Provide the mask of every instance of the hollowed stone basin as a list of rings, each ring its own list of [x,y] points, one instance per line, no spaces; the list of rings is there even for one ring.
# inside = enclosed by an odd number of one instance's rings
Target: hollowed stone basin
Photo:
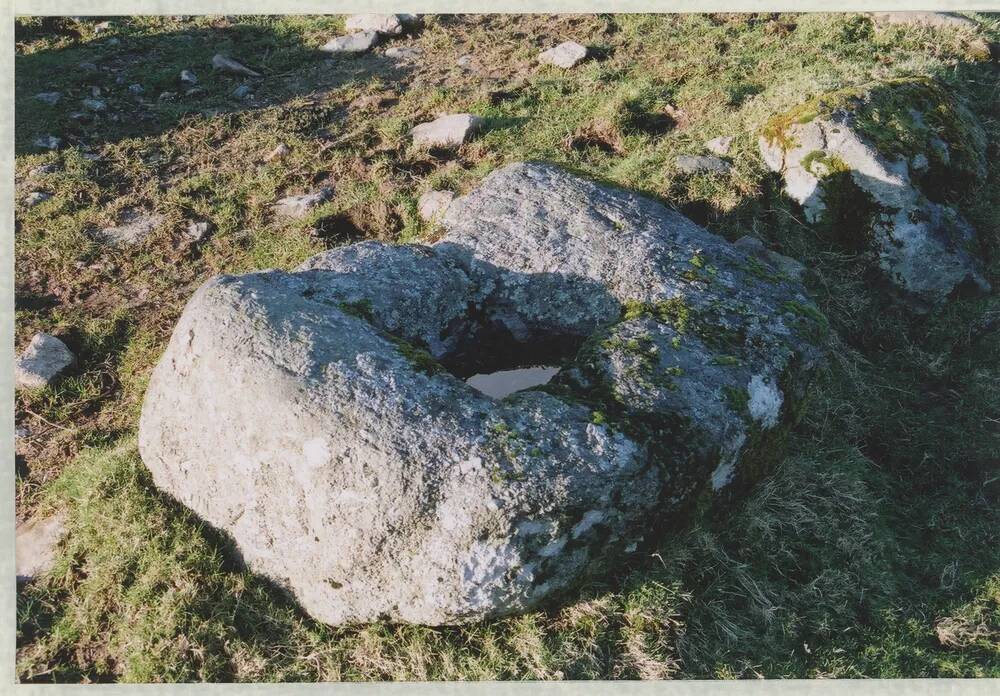
[[[659,523],[698,496],[715,494],[760,475],[759,463],[744,454],[785,427],[819,357],[825,322],[799,286],[673,211],[635,194],[598,185],[545,164],[514,164],[489,175],[477,190],[452,204],[444,221],[448,234],[434,246],[360,243],[319,254],[291,273],[273,270],[211,279],[192,296],[150,381],[140,424],[140,450],[158,485],[232,538],[249,566],[289,589],[312,616],[332,624],[382,619],[435,625],[459,623],[524,611],[561,596],[590,574],[603,573],[655,536]],[[493,400],[462,380],[474,374],[538,364],[562,366],[548,384]]]

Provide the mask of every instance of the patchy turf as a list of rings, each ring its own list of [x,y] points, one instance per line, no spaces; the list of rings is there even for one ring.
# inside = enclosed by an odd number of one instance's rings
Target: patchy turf
[[[863,15],[427,16],[423,29],[387,44],[419,46],[422,58],[399,65],[381,55],[331,59],[315,50],[343,26],[340,17],[113,18],[111,30],[95,36],[96,20],[21,18],[16,26],[16,348],[41,329],[61,336],[80,358],[77,367],[53,388],[16,394],[17,422],[31,433],[17,443],[17,518],[58,508],[69,511],[69,532],[55,570],[18,592],[18,673],[22,681],[465,679],[1000,676],[1000,304],[995,297],[956,301],[931,316],[913,317],[882,287],[864,255],[844,253],[806,224],[756,154],[755,134],[770,117],[819,93],[889,77],[932,75],[968,103],[988,134],[989,175],[957,202],[979,231],[993,286],[1000,284],[1000,133],[997,70],[959,31],[875,26]],[[436,233],[416,217],[416,198],[431,187],[465,191],[498,165],[533,157],[652,195],[730,239],[749,233],[811,267],[808,284],[837,336],[833,360],[820,377],[784,462],[724,519],[679,530],[656,552],[556,609],[454,630],[382,625],[335,629],[313,622],[277,588],[238,567],[229,544],[153,487],[135,449],[135,429],[146,380],[187,297],[211,274],[293,266],[315,252],[359,239],[428,240]],[[410,149],[406,131],[439,112],[469,110],[487,118],[487,131],[452,155]],[[126,209],[155,210],[166,221],[139,247],[115,250],[94,241],[93,230],[113,224]],[[735,135],[730,175],[681,176],[673,162],[717,135]],[[294,224],[272,217],[273,201],[329,183],[337,195]],[[567,72],[534,63],[537,52],[567,38],[588,45],[597,57]],[[211,71],[215,52],[226,53],[265,75],[241,79]],[[83,120],[72,116],[97,88],[108,109]],[[182,232],[193,219],[212,222],[212,236],[194,244]],[[1000,20],[975,14],[987,41],[1000,41]],[[32,142],[49,133],[65,140],[59,152],[41,151]],[[197,73],[199,91],[189,94],[177,77],[184,68]],[[53,198],[28,209],[22,200],[32,190]],[[53,107],[32,96],[49,90],[64,93]],[[292,149],[284,159],[264,161],[280,141]],[[249,100],[231,96],[245,82],[253,91]]]

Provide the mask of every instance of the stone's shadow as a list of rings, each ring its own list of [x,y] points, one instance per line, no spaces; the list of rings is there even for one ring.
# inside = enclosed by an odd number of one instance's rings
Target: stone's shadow
[[[62,140],[61,148],[75,145],[90,149],[132,138],[156,136],[174,128],[181,120],[199,115],[236,114],[281,105],[309,95],[319,96],[353,82],[364,82],[374,78],[404,85],[412,68],[382,55],[389,41],[368,53],[354,56],[326,54],[294,37],[259,26],[237,24],[226,28],[201,27],[149,36],[121,35],[113,46],[104,37],[79,45],[15,56],[15,154],[20,155],[46,151],[33,142],[49,134]],[[261,74],[256,78],[213,69],[212,58],[218,52]],[[62,97],[52,106],[36,99],[35,94],[58,91]],[[194,71],[198,81],[194,86],[180,82],[181,70]],[[95,112],[84,104],[84,99],[96,99],[105,103],[105,109]],[[232,92],[242,85],[249,87],[252,96],[241,98]],[[326,124],[326,119],[319,118],[312,129],[318,133]],[[317,104],[302,104],[303,111],[316,110]],[[138,95],[129,90],[133,84],[143,88]]]

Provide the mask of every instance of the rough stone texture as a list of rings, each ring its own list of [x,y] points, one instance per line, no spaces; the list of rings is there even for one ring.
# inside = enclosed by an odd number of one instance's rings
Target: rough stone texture
[[[212,64],[213,68],[218,70],[253,77],[261,77],[259,73],[224,55],[220,54],[213,55]]]
[[[749,236],[743,236],[734,242],[734,246],[751,256],[767,262],[779,272],[797,281],[802,281],[807,270],[803,264],[795,259],[768,249],[759,239]]]
[[[404,33],[405,25],[413,23],[416,19],[414,15],[404,14],[356,14],[348,17],[345,21],[345,29],[350,32],[367,32],[372,31],[387,35],[398,35]]]
[[[918,187],[919,176],[927,172],[929,152],[940,168],[954,167],[949,158],[949,145],[935,136],[928,137],[928,153],[917,153],[909,159],[901,156],[891,158],[881,153],[873,142],[858,130],[855,114],[848,108],[839,108],[805,122],[792,121],[781,135],[784,141],[761,136],[759,142],[762,157],[769,168],[783,175],[785,193],[802,205],[807,222],[819,222],[838,212],[828,210],[827,201],[833,186],[843,186],[842,174],[846,171],[856,188],[851,205],[860,209],[869,205],[875,211],[866,225],[883,272],[912,300],[916,309],[923,310],[945,299],[957,288],[990,290],[979,263],[970,250],[975,248],[976,231],[952,207],[929,200]],[[909,116],[916,128],[925,128],[922,113],[911,110]],[[970,137],[976,141],[978,126],[970,123]],[[975,171],[981,165],[977,163],[969,166]]]
[[[480,117],[467,113],[442,116],[433,121],[421,124],[411,129],[410,134],[413,140],[413,144],[418,146],[452,148],[460,146],[482,128],[483,121]]]
[[[62,141],[60,138],[50,135],[45,135],[36,139],[33,144],[37,147],[44,149],[57,150],[61,145]]]
[[[18,388],[40,388],[52,384],[60,373],[75,363],[75,357],[65,344],[55,336],[45,333],[39,333],[34,335],[29,344],[15,362],[15,383]]]
[[[441,217],[445,212],[456,196],[452,191],[428,191],[422,194],[418,202],[418,212],[421,218],[425,221],[432,221]]]
[[[324,187],[313,193],[285,197],[276,202],[274,206],[274,210],[277,215],[285,217],[298,218],[305,216],[311,210],[331,198],[333,193],[332,189],[328,187]]]
[[[937,28],[978,29],[976,22],[968,18],[954,13],[941,12],[913,11],[911,12],[880,12],[870,13],[876,22],[887,24],[919,25]]]
[[[63,95],[59,92],[44,92],[34,95],[35,99],[49,105],[56,105]]]
[[[65,535],[65,516],[60,513],[44,518],[37,517],[17,525],[15,532],[16,577],[18,583],[30,581],[52,569],[56,556],[56,547]]]
[[[203,221],[192,221],[186,228],[185,233],[188,238],[194,242],[198,242],[207,238],[211,231],[212,226],[209,222]]]
[[[706,149],[715,154],[721,156],[725,156],[729,154],[734,137],[730,136],[720,136],[704,143]]]
[[[100,241],[113,247],[134,245],[143,241],[165,221],[165,217],[157,213],[146,213],[135,210],[128,210],[122,216],[122,223],[116,226],[95,231],[95,237]]]
[[[651,200],[585,181],[551,166],[515,164],[493,173],[469,196],[455,200],[445,216],[446,236],[434,246],[361,243],[321,253],[292,273],[273,271],[212,278],[191,298],[154,373],[143,406],[139,432],[140,453],[158,485],[233,537],[248,565],[291,590],[314,618],[333,624],[381,619],[437,625],[459,623],[524,611],[622,560],[662,519],[696,496],[757,475],[743,448],[765,441],[787,421],[821,352],[815,346],[820,316],[795,282],[764,279],[748,270],[749,258],[730,244]],[[542,350],[559,356],[564,367],[548,386],[491,400],[458,378],[485,369],[503,369]]]
[[[422,50],[416,47],[398,46],[386,48],[384,55],[388,58],[402,61],[418,59],[423,54]]]
[[[33,191],[26,196],[24,201],[26,207],[33,207],[52,198],[52,195],[46,192],[38,191]]]
[[[711,173],[726,173],[731,170],[731,165],[718,157],[709,155],[679,155],[676,160],[676,166],[679,171],[686,174]]]
[[[329,53],[359,53],[368,51],[376,45],[381,39],[379,32],[373,31],[362,31],[350,34],[332,39],[322,46],[319,50]]]
[[[587,48],[579,43],[568,41],[540,53],[538,58],[541,63],[554,65],[561,68],[568,69],[574,67],[585,60],[588,54]]]

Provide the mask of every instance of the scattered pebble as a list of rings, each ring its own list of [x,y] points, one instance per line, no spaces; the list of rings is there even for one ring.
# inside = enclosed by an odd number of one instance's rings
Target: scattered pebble
[[[420,196],[418,203],[418,213],[422,220],[426,222],[431,222],[440,219],[448,209],[455,197],[455,193],[450,191],[440,190],[442,191],[427,191]]]
[[[212,66],[216,69],[243,75],[260,78],[261,74],[248,68],[240,63],[228,57],[221,54],[216,54],[212,60]]]
[[[82,62],[77,65],[80,69],[86,72],[96,72],[98,69],[97,65],[91,62]]]
[[[113,38],[109,38],[106,42],[106,45],[111,46],[116,46],[120,44],[120,40],[116,37],[111,37]]]
[[[373,31],[387,35],[398,35],[403,33],[406,24],[411,24],[416,20],[416,16],[411,14],[356,14],[348,17],[345,21],[345,29],[350,32],[364,32]]]
[[[282,159],[291,153],[291,149],[286,143],[279,143],[269,154],[264,157],[265,161],[271,161],[277,159]]]
[[[105,228],[98,231],[94,234],[100,241],[113,247],[134,245],[140,242],[150,235],[165,220],[162,215],[154,213],[144,213],[130,209],[122,215],[122,223],[114,227]]]
[[[98,86],[92,86],[91,89],[91,96],[95,98],[97,98],[101,96],[102,92],[101,88]]]
[[[329,41],[320,48],[321,51],[329,53],[359,53],[368,51],[378,43],[380,39],[380,34],[375,31],[363,31],[351,34],[334,38]]]
[[[75,362],[75,357],[65,344],[55,336],[45,333],[37,333],[15,362],[15,383],[17,387],[33,389],[50,385],[60,373]]]
[[[19,583],[27,582],[51,570],[56,558],[56,547],[66,533],[65,527],[66,521],[64,513],[58,513],[46,518],[34,518],[16,526],[15,535],[16,579]]]
[[[415,47],[395,46],[386,49],[384,55],[388,58],[396,60],[413,60],[420,57],[423,53],[421,49]]]
[[[61,145],[62,141],[61,139],[51,135],[45,135],[36,139],[33,144],[37,147],[45,149],[54,150],[58,149]]]
[[[483,119],[472,114],[464,113],[441,116],[433,121],[416,126],[410,132],[414,145],[432,147],[458,147],[465,142],[483,126]]]
[[[25,196],[25,205],[30,208],[52,198],[52,195],[48,193],[40,191],[34,191]]]
[[[89,98],[82,101],[83,106],[88,110],[94,112],[103,112],[108,108],[105,101],[98,99]]]
[[[467,54],[460,57],[456,60],[456,65],[461,68],[466,69],[470,68],[472,64],[473,58],[471,54]]]
[[[139,84],[133,84],[128,87],[129,92],[134,95],[140,95],[144,93],[144,88]]]
[[[305,216],[311,209],[330,199],[333,193],[332,189],[328,187],[324,187],[314,193],[286,197],[277,201],[274,205],[274,210],[276,214],[283,217],[298,218]]]
[[[586,59],[588,52],[587,47],[575,42],[569,41],[561,44],[555,47],[542,52],[538,58],[541,63],[554,65],[561,68],[568,69],[574,67]]]
[[[99,23],[94,26],[94,34],[100,34],[105,33],[111,29],[111,21],[104,21]]]
[[[191,241],[196,242],[202,241],[204,239],[210,234],[212,227],[210,223],[205,221],[192,221],[187,227],[185,231],[186,235]]]
[[[80,122],[84,122],[92,120],[92,114],[87,113],[83,112],[71,112],[68,117],[72,120]]]
[[[697,155],[682,155],[676,158],[676,166],[679,171],[686,174],[709,173],[726,173],[731,169],[731,165],[723,160],[715,156]]]
[[[53,173],[59,171],[59,166],[55,163],[49,163],[33,168],[29,173],[29,177],[35,177]]]
[[[168,101],[172,100],[176,97],[176,93],[172,92],[162,92],[158,97],[158,101]]]
[[[49,105],[55,105],[58,103],[62,96],[60,92],[44,92],[34,95],[35,99]]]
[[[31,434],[30,430],[27,427],[21,426],[16,427],[14,432],[15,440],[21,440],[29,438]]]
[[[192,71],[188,70],[182,70],[180,74],[180,81],[183,83],[193,85],[197,84],[198,80],[196,75]]]
[[[241,100],[251,94],[251,87],[246,84],[242,84],[235,88],[232,93],[232,96]]]
[[[730,136],[720,136],[704,143],[704,146],[711,152],[720,156],[725,156],[729,154],[734,137]]]

